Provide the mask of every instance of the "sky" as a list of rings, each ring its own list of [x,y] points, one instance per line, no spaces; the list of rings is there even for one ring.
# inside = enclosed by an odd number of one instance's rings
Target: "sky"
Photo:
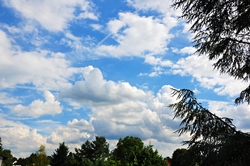
[[[38,150],[41,144],[45,145],[48,156],[53,153],[60,143],[65,142],[72,152],[87,140],[92,140],[97,136],[104,136],[109,143],[111,150],[115,148],[118,139],[127,136],[133,136],[140,137],[146,145],[152,144],[163,157],[171,156],[174,150],[185,147],[181,142],[190,138],[188,133],[181,136],[173,132],[179,128],[180,119],[173,119],[173,112],[167,106],[177,101],[171,94],[171,88],[181,89],[186,88],[194,91],[199,101],[207,108],[219,116],[233,118],[238,129],[245,131],[250,131],[250,112],[248,104],[234,105],[233,101],[246,86],[246,82],[236,80],[213,69],[212,62],[204,55],[196,55],[192,40],[194,34],[189,32],[190,25],[184,20],[178,19],[182,11],[171,8],[172,0],[59,0],[1,0],[0,5],[0,136],[2,140],[3,147],[10,150],[15,157],[27,157]]]

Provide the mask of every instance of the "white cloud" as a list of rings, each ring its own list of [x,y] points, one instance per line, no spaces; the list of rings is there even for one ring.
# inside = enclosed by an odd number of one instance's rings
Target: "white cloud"
[[[4,92],[0,93],[0,104],[8,104],[19,103],[22,102],[18,99],[14,97],[11,97],[7,94],[9,93],[5,93]]]
[[[90,24],[91,27],[95,30],[100,31],[102,29],[102,25],[98,24]]]
[[[86,81],[80,81],[76,82],[74,86],[70,88],[62,90],[59,96],[61,98],[70,98],[80,102],[87,103],[91,105],[93,104],[102,105],[115,103],[124,102],[128,100],[141,98],[145,98],[149,95],[148,94],[141,90],[131,86],[128,83],[124,82],[120,82],[116,83],[112,81],[108,81],[104,80],[101,71],[97,68],[93,68],[92,66],[88,66],[83,69],[83,76],[85,80]]]
[[[142,10],[155,10],[161,13],[166,13],[168,12],[173,14],[174,15],[180,15],[181,11],[179,9],[175,9],[171,8],[171,6],[173,3],[173,2],[169,0],[170,1],[162,0],[126,0],[128,3],[129,4],[137,9]]]
[[[89,131],[93,132],[94,130],[94,129],[91,123],[84,119],[79,120],[75,119],[72,119],[74,120],[68,122],[68,126],[71,128],[79,129],[81,131]]]
[[[233,124],[235,124],[237,129],[240,130],[242,130],[246,132],[250,132],[249,127],[250,129],[249,122],[250,114],[249,105],[247,105],[247,103],[242,104],[237,106],[232,104],[232,103],[227,102],[213,101],[208,101],[208,106],[209,110],[213,112],[220,117],[227,117],[233,119]]]
[[[1,56],[0,67],[1,65],[0,72],[0,88],[12,88],[16,86],[16,85],[20,85],[31,84],[37,88],[43,90],[47,89],[49,90],[54,89],[52,90],[60,89],[63,87],[69,87],[68,78],[75,73],[79,72],[80,69],[72,68],[70,66],[70,62],[65,59],[64,54],[60,53],[55,53],[44,50],[38,50],[30,52],[26,52],[18,49],[11,45],[11,39],[8,38],[4,32],[0,30],[0,52]]]
[[[171,96],[170,86],[163,86],[155,98],[151,92],[145,92],[125,82],[120,82],[116,83],[112,81],[105,81],[100,70],[91,66],[90,66],[83,69],[84,81],[77,81],[72,88],[62,91],[59,98],[69,98],[79,102],[91,108],[92,112],[89,116],[91,120],[88,122],[84,120],[79,121],[77,120],[68,123],[68,127],[73,127],[79,130],[90,131],[92,125],[93,129],[93,132],[99,135],[103,135],[110,139],[118,138],[130,135],[135,135],[144,139],[155,138],[165,141],[174,141],[167,136],[172,135],[173,130],[166,128],[164,123],[168,123],[169,126],[176,128],[177,121],[172,121],[172,112],[167,107],[170,102],[174,101]]]
[[[32,130],[26,127],[16,126],[17,127],[0,128],[2,143],[4,146],[4,148],[9,149],[11,150],[12,154],[17,157],[25,157],[29,156],[32,152],[36,152],[41,144],[46,145],[46,139],[40,134],[36,132],[38,131],[34,129]]]
[[[55,0],[45,0],[41,1],[41,0],[36,1],[22,0],[4,0],[5,5],[12,8],[21,13],[21,15],[28,19],[31,19],[36,21],[41,24],[44,28],[50,31],[61,31],[69,26],[68,23],[69,22],[75,19],[85,19],[87,18],[97,20],[97,15],[93,13],[93,10],[91,2],[86,0],[70,0],[72,1],[63,0],[59,1]],[[76,8],[80,10],[80,13],[76,13]]]
[[[188,47],[180,48],[182,49],[172,48],[172,50],[174,53],[187,54],[194,54],[195,53],[197,49],[191,46],[186,46]]]
[[[12,108],[12,112],[18,115],[19,116],[25,116],[38,117],[44,115],[51,115],[60,114],[62,111],[62,109],[60,105],[60,102],[56,101],[53,94],[52,95],[49,91],[45,91],[44,93],[45,101],[40,100],[36,100],[34,101],[28,106],[27,107],[20,104],[15,106],[16,107]]]
[[[52,132],[50,136],[47,138],[47,142],[51,144],[56,144],[64,142],[72,144],[80,144],[82,143],[91,137],[91,135],[89,133],[85,132],[80,132],[82,131],[74,128],[70,128],[65,126],[61,126],[57,128],[56,128],[54,132]]]
[[[160,19],[155,19],[152,17],[144,17],[146,16],[141,17],[135,14],[129,13],[119,13],[119,20],[112,20],[108,22],[108,29],[111,34],[111,36],[119,45],[106,45],[102,42],[103,44],[97,47],[97,53],[101,55],[118,57],[123,56],[142,56],[149,53],[156,54],[160,54],[164,53],[167,48],[166,47],[169,41],[173,36],[169,34],[169,30],[167,26],[162,23]]]
[[[151,65],[157,66],[155,65],[157,65],[165,67],[170,67],[174,64],[169,60],[162,60],[161,58],[157,58],[157,57],[151,55],[147,55],[145,58],[145,62]]]
[[[208,58],[203,55],[199,56],[195,54],[181,59],[173,66],[172,71],[173,69],[173,74],[179,74],[183,76],[187,75],[191,76],[201,83],[199,84],[203,87],[209,89],[213,89],[215,93],[219,94],[220,95],[228,95],[232,97],[236,95],[247,86],[247,83],[245,83],[239,80],[236,80],[232,77],[225,74],[221,74],[216,70],[213,69],[213,62],[208,60]]]

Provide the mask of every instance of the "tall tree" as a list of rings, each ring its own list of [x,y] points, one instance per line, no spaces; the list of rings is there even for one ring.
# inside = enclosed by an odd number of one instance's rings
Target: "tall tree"
[[[178,102],[170,105],[169,107],[173,109],[175,114],[175,118],[181,118],[181,128],[175,132],[180,133],[180,135],[189,131],[191,135],[191,139],[182,143],[189,145],[188,146],[188,150],[185,159],[190,162],[196,161],[199,165],[204,166],[212,166],[210,165],[222,166],[226,165],[230,166],[232,165],[237,166],[250,165],[249,155],[250,155],[250,133],[244,133],[236,129],[232,122],[232,119],[227,118],[218,116],[211,112],[207,109],[202,106],[197,100],[192,91],[185,89],[177,90],[173,88],[173,95],[177,97]]]
[[[182,9],[182,18],[187,19],[187,22],[192,24],[190,31],[195,33],[194,42],[196,47],[198,48],[197,53],[202,54],[206,54],[210,60],[217,60],[214,64],[214,68],[219,70],[222,73],[227,73],[237,79],[248,81],[250,80],[250,0],[174,0],[173,7]],[[235,101],[238,104],[245,101],[250,105],[250,84],[246,89],[242,91]]]
[[[68,166],[67,164],[69,149],[65,144],[64,142],[59,144],[59,148],[55,150],[55,152],[53,153],[51,157],[52,157],[51,161],[50,165],[51,163],[51,166]]]
[[[3,151],[2,143],[1,136],[0,139],[0,152]]]
[[[124,139],[120,138],[116,146],[116,147],[113,152],[112,155],[116,161],[121,161],[121,162],[124,166],[127,162],[131,166],[138,157],[137,154],[143,149],[144,145],[144,144],[140,138],[138,137],[126,136]]]
[[[91,142],[88,140],[80,146],[82,147],[80,148],[75,148],[76,154],[76,158],[77,158],[79,162],[83,162],[83,159],[89,159],[90,161],[95,163],[96,160],[100,158],[104,158],[108,157],[109,153],[109,145],[107,142],[105,137],[97,136],[96,136],[94,141],[92,142]]]
[[[0,156],[3,156],[4,160],[2,163],[3,166],[12,166],[12,164],[14,161],[13,162],[13,157],[11,153],[11,150],[7,149],[4,149],[0,152]]]
[[[11,150],[7,149],[4,149],[2,143],[1,136],[0,139],[0,156],[2,156],[4,161],[2,163],[3,166],[12,166],[13,161],[13,157],[11,153]]]
[[[152,145],[146,146],[144,146],[144,144],[141,139],[137,137],[128,136],[123,139],[119,139],[118,143],[117,143],[116,147],[112,153],[111,158],[116,163],[113,165],[122,166],[156,166],[154,165],[161,166],[167,166],[167,165],[162,157],[162,156],[159,155],[157,150],[153,150]]]
[[[50,162],[49,158],[48,157],[45,150],[45,146],[44,145],[40,145],[39,149],[36,153],[35,163],[33,163],[37,166],[48,166]]]

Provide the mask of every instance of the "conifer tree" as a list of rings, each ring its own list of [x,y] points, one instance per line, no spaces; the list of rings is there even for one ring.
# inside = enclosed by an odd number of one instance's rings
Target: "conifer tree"
[[[250,80],[250,0],[174,0],[173,8],[181,8],[183,15],[180,17],[185,19],[192,25],[190,31],[196,35],[193,40],[198,54],[206,54],[210,60],[215,60],[214,68],[219,70],[222,73],[227,73],[237,79],[248,81]],[[245,101],[250,105],[250,85],[244,89],[236,99],[235,101],[236,105]]]

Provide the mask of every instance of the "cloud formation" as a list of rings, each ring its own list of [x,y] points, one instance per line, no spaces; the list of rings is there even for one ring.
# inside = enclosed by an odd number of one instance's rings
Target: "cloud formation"
[[[60,105],[60,102],[56,101],[53,94],[51,92],[47,91],[45,91],[44,94],[45,101],[39,100],[35,100],[28,106],[24,106],[20,104],[16,105],[13,109],[12,107],[12,112],[18,116],[28,116],[36,118],[43,115],[51,115],[60,114],[62,111],[62,109]]]
[[[74,20],[75,19],[92,19],[97,20],[98,16],[94,13],[91,2],[87,0],[75,0],[67,1],[45,0],[41,1],[41,0],[36,1],[22,0],[4,0],[5,5],[16,10],[23,18],[34,20],[40,24],[41,26],[50,31],[61,31],[65,29],[69,26],[69,22]],[[76,9],[80,9],[77,12]]]
[[[116,44],[108,45],[104,43],[97,48],[97,53],[104,56],[112,56],[116,57],[127,56],[142,56],[149,53],[156,54],[160,54],[164,53],[167,48],[168,41],[174,36],[169,33],[169,28],[163,23],[159,19],[155,19],[152,17],[139,16],[139,15],[132,13],[124,13],[120,12],[119,15],[119,19],[115,19],[108,22],[107,26],[112,38],[118,43]]]

